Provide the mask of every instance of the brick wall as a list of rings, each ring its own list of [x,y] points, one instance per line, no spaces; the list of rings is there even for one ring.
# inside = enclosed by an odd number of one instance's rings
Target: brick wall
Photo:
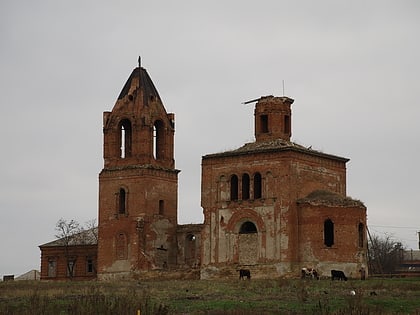
[[[167,113],[153,84],[145,69],[138,67],[131,74],[111,112],[104,112],[104,167],[99,176],[99,222],[98,271],[100,279],[130,277],[135,273],[150,270],[175,268],[177,264],[177,216],[178,172],[174,167],[174,114]]]
[[[205,218],[202,236],[202,277],[214,277],[218,275],[234,274],[236,269],[245,266],[252,269],[257,276],[266,277],[264,270],[275,270],[275,276],[299,275],[299,269],[309,263],[324,267],[326,274],[329,266],[342,267],[352,272],[366,263],[365,249],[353,245],[358,239],[358,223],[366,224],[366,208],[353,206],[306,208],[298,205],[298,200],[317,190],[332,192],[341,198],[346,197],[346,163],[348,159],[316,151],[289,142],[291,131],[283,125],[291,118],[290,106],[293,101],[287,98],[264,97],[257,103],[255,113],[256,142],[244,145],[236,150],[203,156],[202,161],[202,183],[201,202]],[[323,239],[318,236],[322,233],[325,217],[329,217],[336,221],[336,227],[339,231],[337,242],[334,247],[328,250],[321,246]],[[250,224],[256,226],[256,231],[249,234],[241,232],[241,228]],[[257,179],[256,174],[260,174],[261,196],[255,191]],[[238,186],[238,190],[232,190],[232,185]],[[245,182],[249,189],[243,188]],[[267,124],[263,129],[260,124]],[[261,120],[260,116],[268,116]],[[323,261],[328,263],[321,265]]]
[[[76,246],[69,246],[67,249],[61,246],[55,246],[51,247],[47,246],[40,246],[41,252],[41,280],[68,280],[70,277],[67,268],[68,259],[74,261],[73,275],[72,279],[77,280],[87,280],[96,278],[97,270],[97,245],[78,245]]]

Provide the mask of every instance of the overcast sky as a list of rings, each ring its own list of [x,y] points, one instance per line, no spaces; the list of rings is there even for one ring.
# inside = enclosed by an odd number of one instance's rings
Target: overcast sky
[[[417,249],[420,228],[419,193],[420,130],[419,85],[420,63],[420,1],[406,1],[278,1],[107,1],[101,0],[43,1],[1,0],[0,5],[0,143],[2,148],[0,158],[0,274],[20,274],[40,267],[40,252],[38,246],[54,239],[56,222],[61,218],[74,219],[82,223],[97,217],[98,195],[98,175],[103,166],[102,151],[102,112],[111,110],[119,93],[141,55],[143,64],[152,78],[168,111],[176,114],[175,152],[179,178],[179,223],[202,223],[203,219],[200,203],[201,156],[236,148],[253,140],[253,104],[245,105],[240,103],[266,95],[283,96],[283,80],[286,95],[293,98],[293,141],[329,153],[350,158],[347,168],[347,194],[363,201],[368,209],[368,223],[371,233],[389,233],[409,248]]]

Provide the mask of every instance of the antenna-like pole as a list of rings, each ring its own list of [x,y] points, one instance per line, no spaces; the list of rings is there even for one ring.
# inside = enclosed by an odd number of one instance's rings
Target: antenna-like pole
[[[286,81],[282,80],[282,86],[283,92],[283,96],[285,96],[285,82]]]
[[[419,251],[420,249],[420,231],[418,232],[416,233],[418,233],[419,241],[418,245],[419,247]]]

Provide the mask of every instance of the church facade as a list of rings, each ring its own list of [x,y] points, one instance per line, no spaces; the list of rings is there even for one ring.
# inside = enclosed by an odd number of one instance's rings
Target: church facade
[[[331,269],[344,270],[346,274],[356,277],[359,269],[366,266],[366,207],[359,201],[346,197],[346,163],[348,159],[319,152],[291,142],[291,107],[293,100],[287,97],[266,96],[256,100],[254,115],[255,141],[232,151],[207,155],[202,158],[202,206],[204,210],[205,218],[202,236],[202,276],[211,277],[216,274],[232,272],[233,268],[249,268],[254,276],[261,277],[297,275],[302,267],[316,268],[320,275],[328,276]]]
[[[332,268],[342,270],[351,277],[357,277],[359,269],[367,266],[366,208],[361,202],[346,196],[346,158],[323,153],[291,142],[293,98],[265,96],[255,100],[254,124],[255,140],[235,150],[202,156],[201,204],[205,221],[201,224],[178,225],[178,170],[175,166],[174,151],[175,115],[167,112],[158,92],[146,70],[140,64],[131,73],[112,110],[103,114],[103,148],[104,166],[99,175],[99,199],[97,255],[97,278],[103,280],[143,277],[172,277],[209,279],[223,277],[237,278],[239,269],[248,268],[255,278],[298,277],[302,267],[316,268],[321,275],[327,276]]]

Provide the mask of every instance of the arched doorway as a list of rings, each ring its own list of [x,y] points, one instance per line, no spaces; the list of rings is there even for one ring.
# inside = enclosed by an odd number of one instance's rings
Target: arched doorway
[[[248,265],[252,265],[257,263],[258,257],[258,233],[256,225],[252,221],[247,221],[242,223],[239,229],[238,247],[239,255],[239,264]]]

